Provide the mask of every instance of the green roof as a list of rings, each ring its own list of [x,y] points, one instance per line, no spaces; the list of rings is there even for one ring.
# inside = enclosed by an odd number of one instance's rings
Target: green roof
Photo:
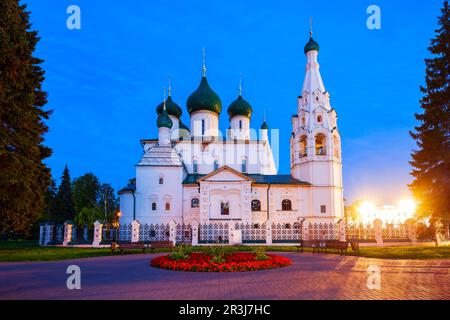
[[[269,128],[268,124],[267,124],[265,120],[261,126],[261,129],[264,130],[268,130]]]
[[[166,100],[166,107],[168,115],[170,115],[180,118],[182,114],[182,110],[179,106],[178,104],[177,104],[173,101],[171,96],[167,96],[169,97]],[[163,110],[164,102],[162,102],[157,106],[156,111],[158,115],[161,115]]]
[[[236,100],[232,102],[228,108],[228,113],[230,118],[234,117],[235,116],[244,116],[250,118],[253,111],[252,106],[241,96],[243,95],[239,95],[239,96]]]
[[[190,95],[186,103],[188,111],[190,114],[194,112],[203,110],[210,111],[220,114],[222,110],[222,104],[221,100],[217,94],[212,90],[208,83],[207,78],[203,76],[200,83],[199,87]]]
[[[305,45],[304,50],[305,54],[310,51],[314,50],[319,51],[319,45],[311,36],[309,42]]]
[[[163,108],[162,114],[158,116],[157,120],[157,124],[158,128],[165,127],[171,129],[173,125],[173,123],[169,116],[168,115],[167,111],[164,109]]]
[[[251,174],[244,174],[255,181],[254,184],[284,184],[288,185],[290,184],[299,185],[303,185],[307,186],[311,184],[310,183],[298,180],[294,178],[290,175],[273,175]],[[182,184],[195,184],[198,180],[207,175],[201,174],[188,174]]]

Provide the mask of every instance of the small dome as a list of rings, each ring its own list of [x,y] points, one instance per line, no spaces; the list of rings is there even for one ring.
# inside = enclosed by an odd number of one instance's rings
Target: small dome
[[[179,124],[179,129],[185,130],[189,132],[190,132],[190,130],[184,123],[180,121]]]
[[[222,103],[218,95],[211,89],[205,76],[203,76],[200,83],[199,87],[190,95],[186,103],[188,111],[190,114],[194,112],[203,110],[210,111],[220,114],[222,110]]]
[[[268,124],[266,122],[265,120],[261,126],[261,130],[268,130],[269,128]]]
[[[180,118],[182,114],[182,110],[179,106],[178,104],[177,104],[173,101],[171,96],[169,95],[167,99],[166,100],[166,107],[168,115],[170,115]],[[157,106],[156,111],[159,116],[160,115],[162,114],[164,102],[162,102]]]
[[[235,116],[240,116],[238,115],[244,116],[250,118],[252,114],[253,110],[251,105],[241,96],[243,95],[239,95],[239,97],[233,102],[232,102],[228,108],[228,113],[230,118],[232,118]]]
[[[314,50],[319,51],[319,45],[311,36],[310,39],[308,43],[305,46],[304,50],[305,54],[310,51]]]
[[[173,123],[169,116],[168,115],[167,111],[164,109],[162,110],[162,114],[158,116],[157,120],[157,124],[158,128],[164,127],[167,128],[171,129],[173,125]]]

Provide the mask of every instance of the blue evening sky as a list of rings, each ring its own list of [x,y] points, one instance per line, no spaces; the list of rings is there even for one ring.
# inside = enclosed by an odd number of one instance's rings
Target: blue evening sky
[[[331,102],[339,116],[338,125],[342,136],[345,197],[350,201],[358,199],[372,199],[380,204],[391,203],[408,194],[410,152],[416,146],[407,133],[416,124],[413,114],[419,110],[420,86],[424,81],[424,58],[428,56],[427,48],[436,28],[443,0],[413,1],[383,0],[297,1],[178,1],[34,0],[25,0],[31,10],[33,26],[42,38],[35,54],[46,61],[43,66],[46,71],[45,89],[49,94],[48,108],[55,110],[48,123],[50,130],[45,141],[53,150],[53,156],[47,161],[55,177],[60,178],[64,165],[68,164],[73,178],[91,171],[118,189],[134,176],[134,166],[142,155],[139,139],[157,137],[155,106],[162,101],[162,89],[170,75],[173,81],[173,97],[184,109],[183,122],[189,124],[189,116],[185,109],[186,98],[197,88],[201,75],[201,49],[206,48],[209,83],[221,98],[225,109],[236,98],[240,73],[244,76],[244,96],[253,106],[252,127],[260,127],[265,107],[270,128],[280,128],[280,173],[289,173],[289,138],[291,130],[291,115],[296,112],[296,97],[300,94],[305,70],[304,46],[308,39],[309,17],[313,16],[315,38],[321,46],[319,57],[324,84],[331,96]],[[80,5],[82,30],[66,29],[66,8],[72,4]],[[366,9],[371,3],[381,7],[381,30],[369,30],[366,26]],[[228,127],[227,112],[222,112],[220,118],[222,130]]]

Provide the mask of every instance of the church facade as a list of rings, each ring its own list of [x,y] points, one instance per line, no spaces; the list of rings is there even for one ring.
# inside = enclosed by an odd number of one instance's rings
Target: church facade
[[[142,140],[143,155],[136,167],[136,178],[130,180],[128,185],[119,192],[121,213],[120,223],[129,223],[136,220],[143,224],[176,223],[241,221],[245,223],[263,223],[269,221],[281,223],[289,223],[302,221],[325,222],[336,221],[344,217],[341,148],[341,141],[337,125],[337,113],[330,105],[330,97],[325,88],[320,74],[318,60],[319,44],[311,37],[305,47],[306,71],[301,95],[297,100],[296,114],[291,118],[292,134],[290,140],[290,174],[277,174],[269,136],[269,127],[265,120],[257,131],[249,129],[253,107],[243,98],[241,89],[238,98],[227,108],[230,124],[225,136],[219,132],[219,116],[222,110],[222,103],[219,97],[211,88],[207,80],[205,65],[199,87],[187,99],[186,106],[190,116],[190,127],[181,122],[182,109],[172,100],[170,86],[168,96],[157,108],[158,139]]]

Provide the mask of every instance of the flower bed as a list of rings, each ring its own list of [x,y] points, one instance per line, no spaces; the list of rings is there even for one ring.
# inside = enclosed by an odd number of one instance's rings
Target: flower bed
[[[205,272],[234,272],[251,271],[273,269],[291,265],[292,261],[290,259],[280,256],[271,254],[267,254],[268,260],[257,260],[255,253],[248,253],[236,252],[223,257],[224,261],[222,262],[214,262],[212,257],[204,253],[195,252],[197,253],[190,253],[187,259],[183,260],[175,260],[168,255],[155,258],[151,260],[151,266],[176,271]]]

